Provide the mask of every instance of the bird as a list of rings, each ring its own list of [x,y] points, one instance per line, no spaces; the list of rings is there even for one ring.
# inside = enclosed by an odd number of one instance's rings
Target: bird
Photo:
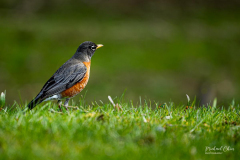
[[[37,95],[28,105],[28,109],[30,110],[34,108],[34,107],[42,102],[52,100],[57,100],[58,106],[61,112],[62,99],[63,100],[65,100],[64,105],[67,111],[68,109],[68,103],[70,99],[78,94],[84,89],[88,82],[90,74],[90,71],[91,59],[97,49],[103,46],[102,44],[96,44],[92,42],[88,41],[86,41],[81,44],[80,44],[75,53],[71,58],[60,67],[44,85],[41,90]]]

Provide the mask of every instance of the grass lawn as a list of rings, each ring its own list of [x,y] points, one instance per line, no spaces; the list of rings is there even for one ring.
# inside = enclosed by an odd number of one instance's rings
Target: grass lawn
[[[56,104],[50,102],[41,104],[32,110],[28,111],[24,114],[22,110],[25,105],[22,106],[16,103],[12,106],[2,106],[0,113],[0,159],[132,159],[212,159],[236,159],[240,157],[239,148],[240,150],[240,107],[233,102],[226,107],[218,106],[216,100],[207,106],[197,108],[193,102],[188,104],[188,109],[186,109],[186,105],[178,106],[171,102],[162,105],[154,102],[141,100],[136,104],[129,102],[125,102],[121,97],[112,99],[116,104],[114,107],[113,103],[105,103],[98,101],[91,104],[86,104],[81,100],[77,110],[71,110],[58,113],[58,108]]]

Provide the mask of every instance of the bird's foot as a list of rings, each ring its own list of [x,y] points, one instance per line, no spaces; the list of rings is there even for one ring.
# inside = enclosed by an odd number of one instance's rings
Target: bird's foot
[[[52,109],[48,110],[52,113],[56,113],[63,114],[63,112],[61,111],[59,112]]]
[[[71,108],[75,110],[80,109],[76,106],[64,106],[66,109],[67,111],[69,107],[70,108]]]

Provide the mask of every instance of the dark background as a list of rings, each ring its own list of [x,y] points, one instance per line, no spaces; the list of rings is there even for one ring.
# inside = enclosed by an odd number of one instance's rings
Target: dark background
[[[7,103],[12,105],[14,101],[22,103],[29,102],[40,90],[44,84],[60,66],[74,54],[77,48],[82,42],[87,41],[104,44],[104,47],[98,50],[93,57],[92,61],[90,81],[85,89],[81,94],[85,96],[85,100],[89,103],[100,100],[107,102],[107,96],[120,97],[124,92],[126,101],[139,102],[139,98],[162,103],[170,101],[177,103],[186,103],[186,93],[193,99],[195,95],[199,104],[205,104],[217,97],[220,104],[228,104],[234,99],[239,101],[239,86],[240,75],[239,71],[240,61],[240,1],[234,0],[230,1],[216,0],[207,1],[193,0],[154,0],[150,1],[136,0],[117,0],[105,1],[101,0],[91,1],[86,0],[80,1],[72,0],[68,1],[58,0],[37,0],[33,1],[1,0],[0,5],[0,92],[7,90]],[[74,100],[78,103],[79,95]]]

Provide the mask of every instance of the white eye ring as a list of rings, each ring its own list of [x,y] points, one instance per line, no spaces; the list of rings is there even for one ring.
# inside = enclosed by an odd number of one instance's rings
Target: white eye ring
[[[95,46],[91,46],[92,51],[93,50],[96,50],[96,47]]]

